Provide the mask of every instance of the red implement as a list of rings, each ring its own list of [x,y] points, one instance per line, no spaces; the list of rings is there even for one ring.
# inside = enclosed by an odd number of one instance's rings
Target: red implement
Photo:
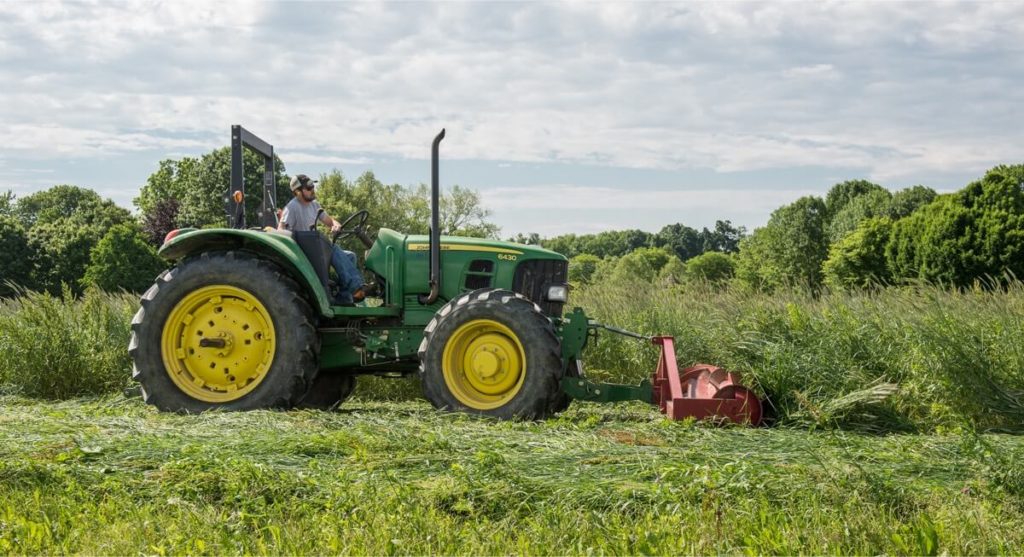
[[[679,373],[675,355],[673,337],[659,336],[652,339],[654,344],[662,345],[662,352],[653,379],[653,401],[670,419],[679,420],[689,417],[698,419],[711,418],[722,418],[741,424],[760,425],[763,416],[761,401],[748,389],[738,384],[738,375],[708,364],[699,364],[688,368]]]

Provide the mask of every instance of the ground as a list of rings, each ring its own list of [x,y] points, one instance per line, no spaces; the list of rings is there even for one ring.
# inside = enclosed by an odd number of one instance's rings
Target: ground
[[[349,401],[337,412],[312,411],[225,413],[184,416],[157,413],[137,398],[111,397],[58,402],[0,396],[0,553],[172,554],[235,553],[477,554],[886,553],[1020,554],[1024,549],[1024,479],[1016,467],[1024,442],[1020,436],[963,432],[926,435],[867,435],[832,430],[719,428],[686,422],[669,422],[649,406],[578,404],[557,418],[542,422],[499,422],[437,412],[421,401],[396,403]]]

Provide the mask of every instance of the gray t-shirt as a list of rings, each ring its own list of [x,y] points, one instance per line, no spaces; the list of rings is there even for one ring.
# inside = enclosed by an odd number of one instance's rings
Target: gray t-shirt
[[[317,215],[321,207],[318,202],[314,200],[307,204],[300,202],[298,198],[293,198],[285,207],[280,221],[285,229],[293,231],[306,231],[312,229],[317,218]],[[327,217],[325,212],[320,219],[322,221]]]

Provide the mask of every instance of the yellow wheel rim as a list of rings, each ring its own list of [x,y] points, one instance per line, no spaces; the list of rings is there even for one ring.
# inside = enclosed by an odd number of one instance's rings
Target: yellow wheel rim
[[[241,398],[256,388],[265,377],[272,363],[275,352],[275,329],[268,311],[258,299],[247,291],[232,286],[214,285],[198,289],[190,293],[175,306],[165,322],[162,334],[162,359],[170,378],[185,393],[197,400],[214,403],[230,402]]]
[[[516,334],[507,326],[492,320],[481,319],[468,322],[457,328],[445,346],[442,358],[443,374],[447,387],[457,399],[471,409],[486,410],[498,408],[509,402],[521,390],[526,374],[526,362],[524,349]]]

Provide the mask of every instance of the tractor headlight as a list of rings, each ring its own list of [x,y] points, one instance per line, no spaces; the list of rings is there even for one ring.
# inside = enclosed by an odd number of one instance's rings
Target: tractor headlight
[[[546,299],[549,301],[554,302],[566,302],[568,295],[568,287],[565,285],[556,285],[548,288]]]

